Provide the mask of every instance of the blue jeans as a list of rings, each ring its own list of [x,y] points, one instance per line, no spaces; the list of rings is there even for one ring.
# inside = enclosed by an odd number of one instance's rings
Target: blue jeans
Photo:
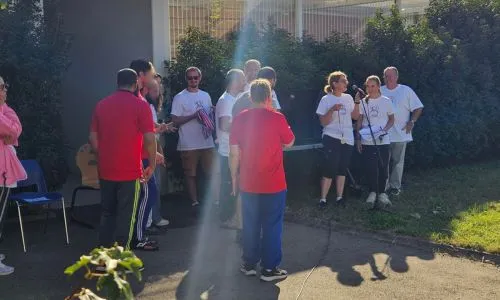
[[[156,181],[154,173],[147,183],[141,183],[141,189],[139,202],[139,206],[137,210],[137,215],[135,229],[135,234],[134,236],[136,241],[141,241],[145,238],[144,234],[147,227],[148,218],[153,206],[158,200],[159,195],[156,183]],[[143,161],[144,169],[149,165],[149,161],[145,158]]]
[[[263,268],[268,269],[272,269],[276,267],[281,263],[282,255],[282,251],[281,247],[286,194],[286,190],[281,192],[270,194],[258,194],[241,192],[242,204],[243,228],[242,232],[243,246],[243,261],[249,265],[255,265],[260,261]]]

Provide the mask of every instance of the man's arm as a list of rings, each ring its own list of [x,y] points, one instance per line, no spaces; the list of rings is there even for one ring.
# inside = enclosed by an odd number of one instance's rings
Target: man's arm
[[[157,147],[155,134],[152,132],[147,132],[149,133],[145,133],[143,137],[144,145],[147,151],[149,159],[149,163],[148,167],[144,170],[144,180],[147,182],[152,176],[156,167],[156,153]]]
[[[411,114],[410,119],[402,130],[406,130],[406,133],[410,133],[413,129],[415,124],[421,115],[423,110],[423,105],[419,98],[414,91],[410,88],[409,89],[409,102],[410,110]]]
[[[414,123],[417,122],[417,121],[421,115],[423,110],[423,108],[418,108],[416,109],[411,112],[411,116],[410,120]]]
[[[92,148],[96,154],[98,151],[98,139],[97,132],[90,132],[89,141]]]
[[[192,114],[194,115],[186,116],[182,116],[170,115],[172,116],[172,120],[173,122],[176,126],[180,126],[196,118],[197,117],[197,113]]]
[[[223,116],[219,118],[219,126],[221,131],[229,133],[230,132],[231,122],[230,123],[231,118],[227,116]]]
[[[292,147],[295,141],[295,136],[293,133],[284,116],[280,116],[283,118],[280,121],[279,126],[281,142],[283,146],[283,149],[286,149]]]

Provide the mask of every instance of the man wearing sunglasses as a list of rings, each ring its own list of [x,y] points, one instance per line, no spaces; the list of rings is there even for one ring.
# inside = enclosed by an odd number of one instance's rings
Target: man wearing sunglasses
[[[174,124],[178,127],[179,139],[177,149],[180,153],[186,181],[188,192],[192,202],[192,206],[195,207],[199,205],[196,183],[197,169],[198,164],[201,163],[204,173],[212,175],[212,169],[215,152],[213,137],[210,135],[205,138],[202,125],[197,119],[198,115],[198,111],[202,109],[209,110],[213,105],[209,94],[198,88],[203,75],[198,67],[190,67],[185,71],[185,76],[187,83],[187,88],[176,95],[173,100],[171,113]],[[216,178],[213,175],[208,178]]]

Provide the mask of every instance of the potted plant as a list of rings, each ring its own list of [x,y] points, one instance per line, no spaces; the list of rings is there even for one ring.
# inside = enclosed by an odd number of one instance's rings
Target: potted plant
[[[142,280],[141,270],[143,266],[142,262],[133,252],[115,244],[116,245],[110,248],[101,247],[92,250],[89,255],[82,255],[76,263],[66,268],[64,273],[70,276],[82,268],[85,269],[84,279],[91,280],[97,279],[96,285],[97,291],[105,295],[104,299],[97,295],[92,290],[82,287],[80,287],[64,300],[80,300],[125,299],[129,300],[134,298],[131,287],[127,279],[127,274],[134,274],[136,278],[140,281]]]

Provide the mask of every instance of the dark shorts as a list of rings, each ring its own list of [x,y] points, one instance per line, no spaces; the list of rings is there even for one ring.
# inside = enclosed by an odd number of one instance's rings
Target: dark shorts
[[[325,159],[323,170],[323,177],[331,179],[337,176],[346,176],[347,170],[349,166],[353,149],[354,147],[350,145],[346,144],[342,144],[339,139],[324,135],[323,138],[323,147]]]

